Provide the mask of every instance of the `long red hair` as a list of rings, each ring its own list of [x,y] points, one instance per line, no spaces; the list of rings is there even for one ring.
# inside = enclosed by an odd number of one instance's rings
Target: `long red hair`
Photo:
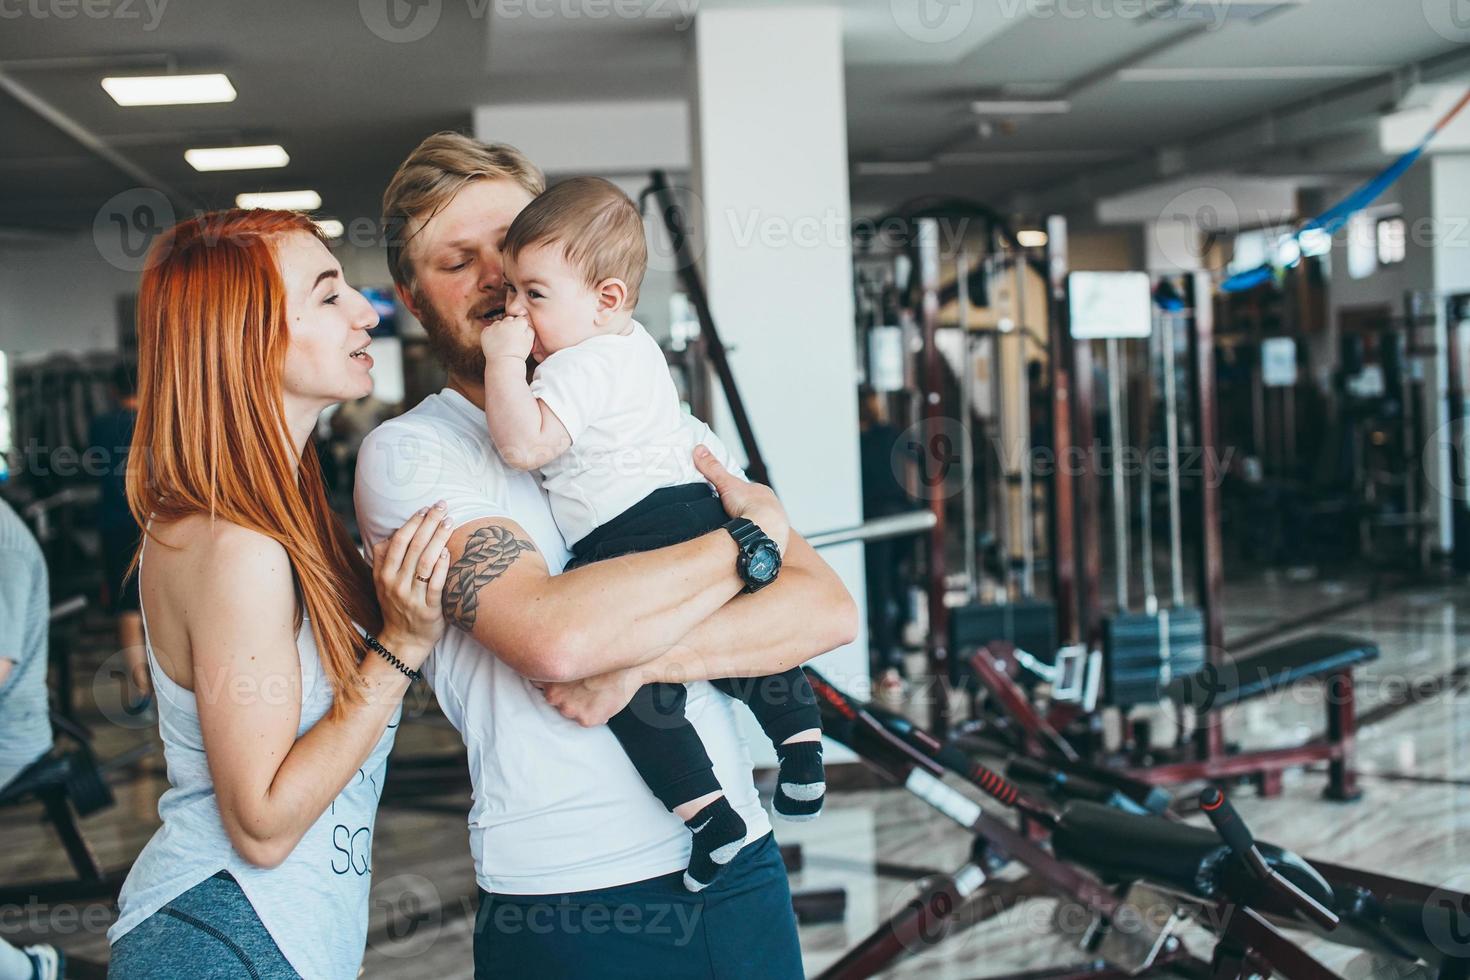
[[[234,209],[202,215],[171,228],[154,242],[141,281],[137,309],[138,349],[138,411],[127,483],[129,506],[141,526],[202,514],[259,532],[279,542],[288,554],[299,598],[295,625],[300,629],[303,612],[309,617],[322,665],[337,695],[333,711],[361,697],[356,681],[364,646],[354,624],[373,632],[382,626],[370,568],[327,501],[323,476],[313,444],[293,460],[284,409],[283,372],[289,339],[285,289],[273,242],[297,231],[322,237],[309,217],[294,212]]]

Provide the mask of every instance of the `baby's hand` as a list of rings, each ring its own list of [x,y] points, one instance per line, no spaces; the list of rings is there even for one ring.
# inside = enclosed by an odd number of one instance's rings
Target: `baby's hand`
[[[481,335],[481,345],[488,364],[494,364],[496,358],[507,357],[523,364],[532,351],[535,335],[527,318],[523,316],[508,316],[492,322],[483,329]]]

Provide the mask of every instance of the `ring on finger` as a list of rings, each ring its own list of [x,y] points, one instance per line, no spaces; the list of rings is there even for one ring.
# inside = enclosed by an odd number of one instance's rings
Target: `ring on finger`
[[[423,576],[415,575],[414,578],[417,582],[427,583],[431,580],[429,576]]]

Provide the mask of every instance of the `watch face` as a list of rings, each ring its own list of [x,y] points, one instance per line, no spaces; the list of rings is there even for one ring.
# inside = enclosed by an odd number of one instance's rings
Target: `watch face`
[[[775,548],[769,545],[761,545],[750,556],[747,567],[750,578],[758,582],[769,581],[776,573],[779,567],[779,554]]]

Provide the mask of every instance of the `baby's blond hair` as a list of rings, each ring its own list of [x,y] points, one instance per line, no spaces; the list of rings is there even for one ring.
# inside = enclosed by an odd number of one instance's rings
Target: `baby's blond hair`
[[[582,274],[589,289],[609,277],[624,281],[628,291],[625,309],[635,308],[647,262],[647,248],[641,214],[627,195],[609,181],[594,177],[577,177],[560,182],[538,196],[520,212],[508,230],[503,249],[506,258],[512,260],[528,248],[549,243],[561,245],[567,261]]]

